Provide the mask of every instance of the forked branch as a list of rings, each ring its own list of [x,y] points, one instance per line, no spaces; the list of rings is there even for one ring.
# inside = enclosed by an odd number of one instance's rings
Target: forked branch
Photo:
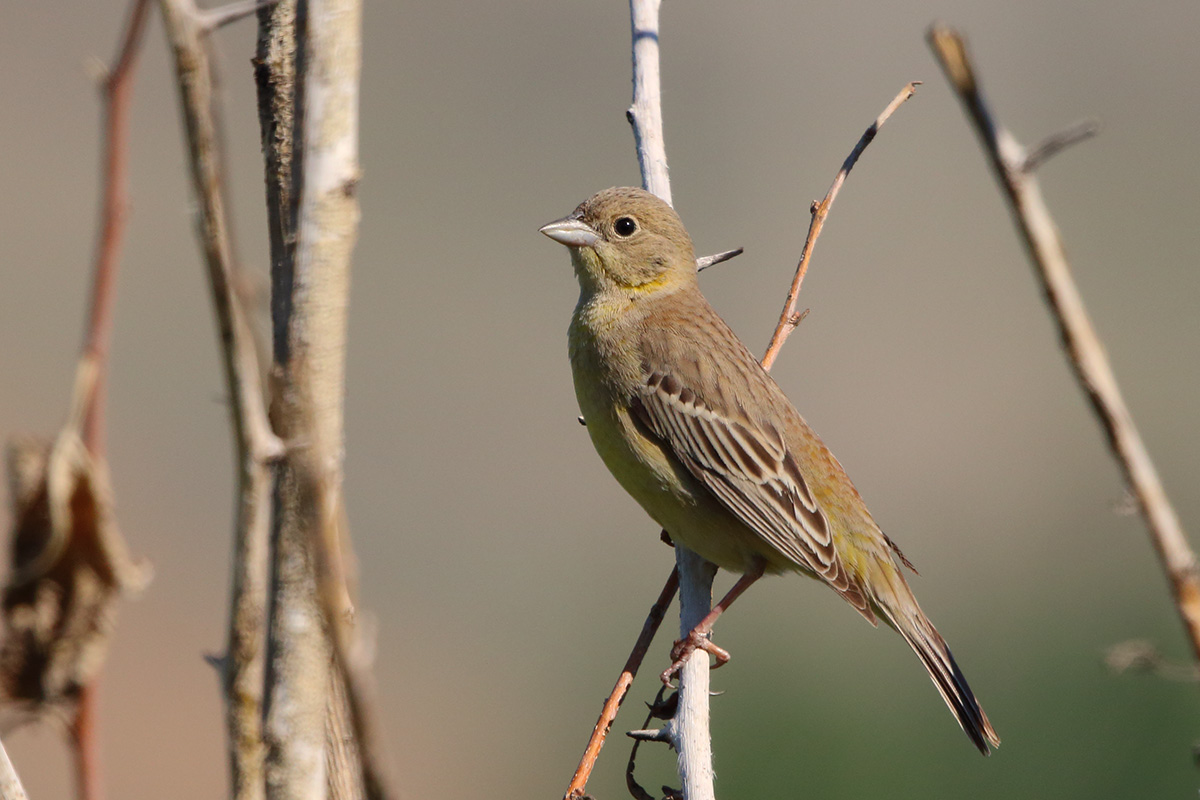
[[[1051,154],[1092,134],[1094,124],[1076,125],[1035,149],[1031,155],[993,116],[984,99],[962,35],[940,23],[929,30],[928,40],[950,83],[979,134],[995,175],[1010,205],[1014,221],[1025,244],[1078,381],[1089,398],[1141,511],[1196,657],[1200,660],[1200,585],[1196,559],[1118,387],[1117,381],[1073,279],[1058,229],[1047,208],[1032,169]]]

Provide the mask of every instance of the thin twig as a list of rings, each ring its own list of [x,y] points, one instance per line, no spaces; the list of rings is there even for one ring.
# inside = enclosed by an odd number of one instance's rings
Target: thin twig
[[[138,56],[149,8],[149,0],[133,0],[125,30],[114,62],[101,84],[105,119],[102,183],[101,230],[95,253],[89,317],[81,357],[95,363],[96,372],[88,406],[85,412],[81,435],[88,452],[97,459],[103,459],[105,451],[105,419],[108,358],[110,347],[118,261],[128,208],[128,171],[129,111]],[[79,800],[101,800],[103,793],[101,782],[96,728],[97,678],[79,691],[70,729]]]
[[[1105,651],[1104,658],[1106,666],[1115,674],[1130,672],[1149,674],[1171,681],[1193,683],[1200,683],[1200,665],[1194,662],[1180,663],[1167,659],[1152,642],[1144,640],[1129,640],[1111,646]]]
[[[813,203],[810,209],[811,217],[809,229],[799,262],[778,323],[761,363],[764,369],[769,371],[785,341],[798,324],[802,316],[797,314],[796,308],[801,285],[807,271],[813,250],[830,208],[848,175],[865,149],[873,140],[879,129],[899,106],[913,95],[920,81],[915,81],[906,85],[864,133],[841,167],[824,199]]]
[[[104,796],[102,782],[96,727],[96,718],[98,711],[97,695],[98,681],[94,679],[89,683],[79,688],[73,717],[70,724],[70,734],[75,763],[76,789],[77,800],[102,800]]]
[[[1122,396],[1112,370],[1071,273],[1060,236],[1030,168],[1045,157],[1031,159],[1016,139],[993,118],[980,90],[962,35],[944,25],[934,25],[927,34],[931,47],[980,136],[996,176],[1010,204],[1015,222],[1027,249],[1079,383],[1088,396],[1140,508],[1196,657],[1200,660],[1200,581],[1197,570],[1197,561]],[[1062,138],[1067,144],[1084,138],[1077,133]]]
[[[678,590],[678,570],[673,568],[659,596],[652,607],[645,621],[641,632],[613,689],[603,706],[601,714],[594,727],[583,755],[564,796],[568,800],[576,800],[584,796],[586,785],[609,730],[672,600]]]
[[[128,211],[128,120],[136,64],[149,7],[149,0],[133,0],[127,23],[116,58],[101,84],[105,121],[103,152],[101,228],[95,254],[90,309],[82,356],[94,359],[98,369],[91,402],[84,421],[82,437],[90,453],[101,456],[105,451],[105,431],[104,418],[108,354],[110,345],[118,260]]]
[[[1028,151],[1019,171],[1029,173],[1034,171],[1051,158],[1071,146],[1095,136],[1099,131],[1099,122],[1093,119],[1084,119],[1060,131],[1048,136]]]
[[[223,191],[224,155],[215,75],[208,50],[209,17],[190,0],[160,0],[168,40],[172,46],[188,144],[193,188],[199,200],[198,234],[206,265],[222,356],[238,465],[238,497],[232,564],[233,579],[225,656],[220,660],[225,701],[232,790],[234,800],[256,800],[264,796],[262,723],[263,639],[265,628],[270,499],[272,480],[270,462],[283,454],[283,444],[273,433],[267,416],[259,362],[251,326],[236,290],[238,265]]]
[[[634,740],[626,767],[626,786],[634,800],[655,800],[638,782],[635,777],[637,755],[642,741],[670,742],[665,729],[657,729],[653,730],[645,729],[652,719],[665,717],[664,705],[674,706],[678,695],[673,696],[673,700],[669,703],[663,700],[667,686],[660,686],[653,703],[648,704],[648,712],[642,730],[628,732],[627,735]],[[673,715],[674,711],[669,712]]]
[[[739,247],[735,249],[721,252],[716,254],[700,257],[696,259],[696,266],[697,272],[703,271],[714,265],[730,260],[740,255],[744,252],[744,248]]]

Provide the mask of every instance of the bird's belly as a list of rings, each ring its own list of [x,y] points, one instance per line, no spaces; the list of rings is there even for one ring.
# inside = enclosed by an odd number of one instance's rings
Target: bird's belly
[[[627,409],[589,381],[580,381],[577,374],[576,387],[580,407],[595,449],[618,482],[673,539],[720,567],[735,572],[747,572],[759,557],[767,559],[769,571],[775,572],[792,566],[783,562],[776,565],[779,555],[735,517],[656,440],[643,435]]]

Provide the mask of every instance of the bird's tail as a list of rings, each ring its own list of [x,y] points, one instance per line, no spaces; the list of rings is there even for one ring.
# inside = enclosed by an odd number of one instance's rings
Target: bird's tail
[[[891,626],[901,634],[923,663],[937,689],[964,731],[984,756],[990,755],[990,747],[999,747],[1000,740],[954,659],[946,643],[920,608],[903,579],[897,574],[899,586],[893,585],[898,596],[885,603],[876,598],[876,607]]]

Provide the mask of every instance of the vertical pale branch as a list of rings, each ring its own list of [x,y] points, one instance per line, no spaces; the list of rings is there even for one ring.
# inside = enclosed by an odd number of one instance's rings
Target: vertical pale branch
[[[626,115],[633,129],[644,188],[671,204],[671,196],[663,130],[659,57],[659,11],[662,0],[630,0],[633,62],[633,102]],[[706,800],[714,796],[709,725],[709,664],[706,656],[689,658],[679,674],[679,711],[666,729],[678,756],[678,765],[686,800]],[[708,614],[712,601],[712,584],[717,570],[676,542],[675,547],[679,581],[681,637],[686,637],[695,625]]]
[[[636,150],[644,188],[672,205],[661,105],[661,83],[659,63],[659,12],[662,0],[630,0],[632,41],[633,101],[626,114],[634,133]]]
[[[312,413],[311,446],[300,455],[312,484],[318,528],[314,543],[318,592],[336,663],[334,709],[347,711],[361,773],[360,785],[368,798],[389,797],[381,728],[377,717],[374,684],[366,651],[358,638],[347,568],[352,555],[342,492],[343,412],[346,318],[351,258],[360,218],[356,192],[360,174],[358,159],[359,84],[361,65],[361,0],[313,0],[308,5],[308,38],[303,79],[305,135],[303,159],[304,183],[299,211],[294,316],[308,315],[308,324],[294,328],[293,360],[300,365],[299,348],[305,349],[308,413]]]
[[[193,187],[199,202],[197,230],[206,264],[222,356],[238,469],[230,612],[225,656],[219,660],[225,697],[232,796],[235,800],[258,800],[264,796],[262,721],[263,644],[266,608],[267,548],[270,518],[271,462],[283,452],[281,441],[272,433],[266,413],[258,359],[251,327],[236,291],[237,264],[223,191],[224,159],[213,68],[205,39],[215,19],[197,9],[193,0],[160,0],[168,40],[172,48],[188,145]],[[226,14],[219,22],[233,20]]]
[[[300,3],[293,18],[268,20],[260,44],[260,107],[268,156],[269,198],[279,205],[271,236],[283,250],[293,240],[295,247],[272,257],[273,313],[277,383],[273,415],[281,436],[298,443],[284,458],[277,490],[266,721],[268,791],[272,797],[307,797],[328,790],[338,794],[385,797],[381,745],[370,699],[372,686],[353,627],[353,607],[347,580],[348,532],[343,504],[343,395],[350,264],[358,226],[358,90],[361,65],[361,3],[357,0],[315,0]],[[291,103],[279,102],[286,90],[277,61],[292,60]],[[295,25],[294,45],[289,48],[275,24]],[[351,748],[343,748],[345,731],[352,734]],[[340,772],[349,767],[361,772],[357,777]]]
[[[312,545],[318,530],[292,448],[278,466],[272,505],[270,573],[264,695],[264,770],[267,797],[274,799],[309,800],[326,797],[325,722],[330,655],[317,600]],[[299,72],[307,45],[302,5],[295,0],[282,0],[273,7],[259,11],[260,32],[256,60],[260,123],[264,149],[271,260],[273,355],[272,417],[277,434],[287,441],[300,442],[308,432],[305,364],[294,358],[297,338],[303,355],[305,339],[293,334],[293,329],[306,330],[308,306],[296,313],[296,236],[297,198],[303,189],[303,162],[296,157],[303,144]]]
[[[1094,132],[1094,126],[1073,126],[1067,134],[1053,136],[1029,153],[995,120],[983,98],[961,34],[947,27],[936,25],[929,30],[930,45],[979,134],[995,174],[1009,202],[1014,219],[1033,264],[1078,381],[1089,398],[1147,524],[1149,535],[1168,580],[1173,598],[1196,657],[1200,660],[1200,582],[1196,559],[1118,387],[1117,381],[1072,276],[1059,231],[1049,212],[1032,168],[1065,146]]]
[[[684,800],[711,800],[715,797],[711,739],[709,727],[710,664],[706,653],[698,650],[682,667],[679,674],[678,704],[675,716],[663,727],[678,755],[678,767]],[[676,543],[677,566],[680,584],[680,635],[685,638],[707,616],[712,600],[712,586],[718,568],[687,548],[682,548]]]
[[[317,535],[316,522],[308,512],[312,503],[299,495],[303,493],[297,467],[285,458],[278,471],[272,529],[272,551],[264,706],[265,777],[267,797],[273,800],[315,800],[326,797],[325,721],[331,656],[317,599],[311,540]],[[307,426],[280,424],[280,434],[299,435]]]

